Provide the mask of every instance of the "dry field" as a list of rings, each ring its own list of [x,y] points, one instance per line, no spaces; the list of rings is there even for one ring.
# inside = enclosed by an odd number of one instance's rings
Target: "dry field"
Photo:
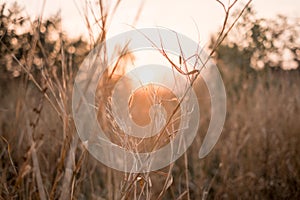
[[[62,40],[51,41],[51,31],[57,31],[55,21],[35,22],[31,31],[18,36],[11,28],[14,23],[20,25],[19,15],[9,17],[1,8],[0,25],[0,133],[0,199],[300,199],[300,70],[284,70],[277,68],[268,68],[258,71],[250,70],[250,64],[241,67],[235,62],[231,62],[216,56],[216,62],[222,74],[227,94],[227,116],[221,137],[211,153],[203,159],[198,158],[199,149],[209,124],[210,114],[209,110],[210,102],[208,92],[203,82],[197,82],[195,87],[200,87],[203,91],[200,95],[201,118],[199,132],[189,150],[174,163],[164,169],[144,174],[123,173],[109,168],[99,162],[86,151],[83,143],[79,140],[72,116],[71,106],[74,77],[79,65],[88,51],[93,47],[80,40],[70,40],[64,35]],[[106,39],[102,34],[99,41]],[[137,101],[145,101],[137,96]]]

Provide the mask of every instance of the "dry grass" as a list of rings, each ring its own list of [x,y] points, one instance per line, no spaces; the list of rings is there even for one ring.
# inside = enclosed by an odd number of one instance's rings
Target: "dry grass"
[[[298,199],[300,195],[300,166],[299,149],[300,139],[299,135],[300,129],[299,119],[300,115],[300,80],[299,71],[278,71],[266,70],[254,73],[248,77],[239,67],[231,68],[221,60],[216,61],[222,72],[226,87],[228,97],[227,110],[227,118],[221,138],[209,156],[202,160],[198,160],[198,151],[208,126],[210,116],[208,108],[210,104],[208,92],[202,80],[194,83],[203,89],[199,97],[201,105],[201,126],[194,142],[185,154],[174,163],[167,167],[158,171],[142,174],[125,173],[116,171],[103,165],[86,152],[85,148],[78,138],[72,117],[71,106],[71,101],[74,72],[71,65],[79,61],[72,60],[62,44],[57,46],[61,58],[59,71],[51,64],[49,56],[44,52],[45,67],[41,69],[39,75],[33,74],[30,70],[33,55],[35,50],[43,49],[43,45],[39,42],[39,24],[32,24],[34,39],[31,44],[31,50],[26,61],[18,62],[24,74],[18,78],[1,80],[0,101],[0,126],[1,130],[0,139],[0,195],[1,199],[164,199]],[[232,28],[226,17],[223,28],[212,51],[211,56]],[[106,20],[99,22],[102,33],[91,46],[105,41],[107,28]],[[113,86],[118,79],[107,74],[105,84]],[[99,5],[103,19],[110,14],[99,1]],[[107,87],[100,87],[108,97],[111,93]],[[116,12],[119,2],[113,7],[112,13]],[[16,62],[20,58],[12,57]],[[86,16],[88,28],[90,23]],[[224,5],[225,13],[229,14]],[[104,57],[102,62],[107,62]]]

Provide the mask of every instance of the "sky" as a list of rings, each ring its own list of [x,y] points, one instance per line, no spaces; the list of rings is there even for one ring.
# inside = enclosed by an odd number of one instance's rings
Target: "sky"
[[[123,0],[120,5],[113,18],[108,33],[108,37],[114,36],[127,30],[132,30],[132,25],[137,28],[143,28],[157,26],[165,27],[174,30],[187,36],[196,41],[200,38],[200,44],[205,45],[209,42],[210,35],[217,32],[223,21],[224,17],[224,13],[221,6],[217,2],[213,0],[147,0],[143,2],[142,0]],[[62,10],[63,28],[71,37],[77,37],[83,34],[87,39],[88,33],[82,14],[84,11],[83,0],[46,0],[43,13],[44,18],[52,15],[60,9]],[[292,18],[300,18],[300,0],[253,0],[252,5],[256,11],[258,16],[263,17],[270,18],[274,17],[278,14],[282,14]],[[18,0],[17,2],[24,7],[28,15],[32,18],[36,18],[42,11],[44,0]],[[142,3],[143,5],[138,20],[135,24],[134,22]],[[236,8],[238,9],[248,1],[240,0],[239,4]],[[1,1],[10,3],[14,0],[0,0]],[[109,1],[112,5],[115,0],[111,0]],[[227,3],[229,1],[225,0],[223,2]]]

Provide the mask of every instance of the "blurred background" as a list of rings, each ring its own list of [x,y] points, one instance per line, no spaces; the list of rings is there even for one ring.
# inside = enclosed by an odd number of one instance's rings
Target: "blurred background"
[[[299,1],[255,1],[239,16],[246,2],[238,1],[230,13],[228,21],[229,25],[239,18],[237,22],[220,45],[215,46],[226,16],[222,7],[217,1],[188,1],[182,2],[158,1],[72,1],[57,2],[29,0],[21,2],[1,1],[0,10],[0,176],[0,199],[178,199],[300,199],[300,30]],[[199,160],[198,152],[210,121],[209,95],[204,82],[197,83],[204,90],[199,102],[205,107],[201,111],[200,129],[194,142],[185,154],[173,164],[161,170],[145,174],[135,174],[118,172],[103,165],[86,152],[84,145],[78,138],[72,117],[71,101],[74,78],[81,63],[90,50],[107,38],[135,27],[147,27],[152,25],[162,26],[173,29],[201,43],[208,52],[214,51],[212,56],[220,71],[227,91],[227,116],[221,137],[214,149],[206,158]],[[129,55],[122,58],[122,67],[135,59]]]

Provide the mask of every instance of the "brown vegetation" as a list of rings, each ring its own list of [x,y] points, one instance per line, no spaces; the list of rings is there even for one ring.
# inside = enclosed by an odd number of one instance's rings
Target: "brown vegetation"
[[[300,68],[288,71],[280,69],[280,61],[276,67],[267,66],[259,72],[250,67],[252,58],[251,49],[244,49],[225,40],[224,44],[215,49],[216,61],[222,73],[227,93],[227,116],[222,135],[214,149],[206,158],[199,160],[198,152],[209,122],[209,111],[205,106],[210,104],[207,90],[202,82],[196,82],[204,89],[199,98],[201,103],[201,127],[194,142],[185,154],[173,164],[161,170],[143,174],[136,174],[119,172],[105,166],[92,157],[78,138],[72,117],[71,100],[74,75],[90,47],[80,39],[71,41],[56,27],[60,22],[57,18],[41,21],[37,20],[31,24],[31,31],[18,34],[14,32],[13,26],[22,26],[29,21],[21,17],[16,7],[9,12],[3,6],[0,13],[0,145],[0,199],[7,199],[166,199],[300,199],[300,122]],[[106,24],[102,24],[103,34],[98,37],[97,42],[104,41]],[[60,35],[60,40],[50,40],[54,31]],[[299,45],[295,55],[299,62]],[[223,41],[221,36],[217,41]]]

